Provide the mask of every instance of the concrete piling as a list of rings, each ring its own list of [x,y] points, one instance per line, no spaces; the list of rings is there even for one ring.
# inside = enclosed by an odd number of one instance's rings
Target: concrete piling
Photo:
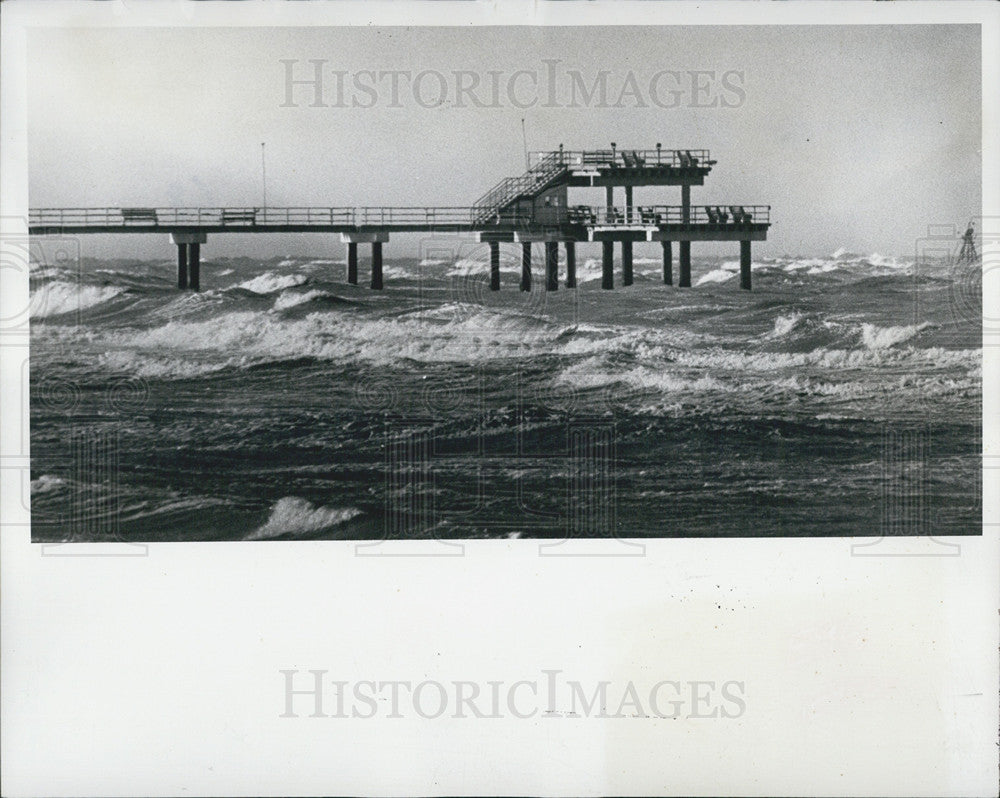
[[[554,291],[558,290],[558,242],[554,241],[545,241],[546,267],[546,291]]]
[[[633,284],[633,241],[622,241],[621,246],[622,255],[623,285],[628,286]]]
[[[382,242],[376,240],[372,245],[371,280],[371,288],[377,290],[381,290],[383,286]]]
[[[520,287],[520,291],[531,291],[532,285],[531,260],[532,262],[531,246],[531,242],[522,242],[522,263]]]
[[[679,287],[691,287],[691,274],[690,245],[690,241],[681,241],[679,244]]]
[[[188,245],[184,243],[177,243],[178,258],[177,267],[177,276],[178,274],[177,284],[179,289],[186,289],[188,286]]]
[[[672,260],[672,242],[668,240],[662,241],[663,257],[663,281],[665,285],[673,285]]]
[[[356,242],[348,242],[347,247],[347,282],[353,285],[357,285],[358,281],[358,255],[357,248],[358,246]]]
[[[200,244],[195,242],[190,244],[188,250],[189,289],[197,291],[200,291]]]
[[[490,261],[490,291],[500,291],[500,257],[499,242],[489,241]]]
[[[740,288],[746,290],[751,290],[751,242],[748,240],[741,240],[741,247],[740,270]]]
[[[575,288],[577,284],[576,277],[576,269],[575,242],[571,241],[566,241],[564,245],[565,247],[567,273],[566,274],[566,288]]]
[[[613,269],[613,241],[602,241],[602,289],[607,289],[609,290],[614,288]]]

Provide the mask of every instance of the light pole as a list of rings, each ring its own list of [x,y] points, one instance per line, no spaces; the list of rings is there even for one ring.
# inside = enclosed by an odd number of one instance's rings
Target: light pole
[[[261,142],[262,172],[263,209],[266,211],[267,206],[266,183],[266,172],[265,149],[265,142]]]

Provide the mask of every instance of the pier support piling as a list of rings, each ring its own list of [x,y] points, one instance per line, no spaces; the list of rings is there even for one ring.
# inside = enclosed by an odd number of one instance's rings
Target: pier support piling
[[[566,241],[564,245],[566,257],[566,288],[575,288],[577,283],[576,278],[575,242],[571,241]]]
[[[545,241],[546,267],[546,291],[554,291],[558,290],[558,242],[554,241]]]
[[[633,241],[622,241],[621,247],[622,251],[622,259],[623,281],[623,286],[629,286],[633,284]]]
[[[522,242],[522,264],[520,286],[520,291],[531,291],[532,284],[531,263],[532,258],[530,242]]]
[[[200,231],[178,231],[170,233],[170,241],[177,246],[178,256],[178,289],[189,288],[195,290],[200,290],[200,245],[207,241],[207,233]]]
[[[489,241],[490,261],[490,291],[500,291],[500,257],[499,242]]]
[[[613,268],[613,241],[602,241],[602,289],[614,289]]]
[[[347,247],[347,282],[353,285],[357,285],[358,281],[358,253],[357,248],[358,246],[356,242],[348,242]]]
[[[179,289],[186,289],[188,286],[188,245],[183,243],[177,243],[178,260],[177,271],[178,276],[177,283]]]
[[[691,287],[691,274],[690,245],[690,241],[681,241],[679,244],[679,287]]]
[[[200,243],[191,243],[189,246],[188,258],[189,286],[190,290],[200,291]]]
[[[371,281],[371,289],[379,290],[383,289],[382,247],[382,242],[376,241],[372,243]]]
[[[741,240],[741,247],[740,270],[740,288],[746,290],[751,290],[751,242],[748,240]]]
[[[668,240],[662,241],[663,257],[663,281],[665,285],[673,285],[672,260],[672,242]]]

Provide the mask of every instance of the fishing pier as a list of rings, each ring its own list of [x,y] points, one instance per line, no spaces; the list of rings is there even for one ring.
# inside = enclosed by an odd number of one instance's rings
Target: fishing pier
[[[679,287],[691,286],[691,242],[727,241],[740,242],[740,288],[751,290],[751,242],[765,240],[770,223],[770,205],[691,205],[691,186],[702,186],[715,163],[707,150],[634,150],[622,150],[614,144],[606,150],[538,152],[529,156],[529,168],[520,176],[505,178],[468,207],[389,207],[47,208],[30,210],[29,234],[168,234],[177,251],[178,288],[200,290],[200,249],[211,233],[335,233],[347,246],[347,283],[358,284],[358,244],[371,245],[370,288],[383,289],[382,249],[392,233],[466,233],[489,245],[490,290],[500,290],[500,244],[522,245],[520,290],[532,291],[532,243],[544,243],[545,289],[553,292],[559,288],[559,244],[565,247],[565,287],[576,288],[576,242],[602,242],[602,289],[614,289],[614,244],[620,245],[621,281],[625,287],[633,283],[633,245],[637,242],[661,242],[664,283],[673,285],[673,243],[678,245]],[[634,205],[633,189],[653,186],[680,187],[680,204]],[[605,188],[605,203],[598,207],[569,203],[569,189]]]

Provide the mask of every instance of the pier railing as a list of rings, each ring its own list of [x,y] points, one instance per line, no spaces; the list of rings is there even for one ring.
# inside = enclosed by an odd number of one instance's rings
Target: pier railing
[[[666,225],[682,225],[689,224],[714,226],[720,229],[759,224],[770,224],[770,205],[689,206],[686,219],[684,205],[653,205],[644,206],[601,208],[585,206],[573,206],[567,209],[566,222],[570,224],[609,226],[625,226],[648,227]]]
[[[616,149],[576,151],[563,150],[536,152],[531,153],[531,159],[540,163],[546,161],[577,169],[590,167],[617,168],[630,168],[660,166],[679,168],[712,166],[716,163],[710,159],[710,150],[704,149],[681,150],[677,149],[654,149],[634,150]]]
[[[207,208],[155,208],[151,207],[31,209],[29,220],[30,228],[54,230],[136,231],[192,229],[205,228],[217,231],[279,231],[286,229],[348,230],[367,227],[390,229],[394,228],[429,229],[440,227],[471,229],[530,226],[535,222],[529,213],[495,207],[487,211],[486,207],[373,206],[369,207]],[[686,211],[683,205],[650,205],[606,208],[579,205],[562,209],[558,216],[546,218],[545,224],[651,227],[669,225],[695,225],[724,230],[753,225],[770,225],[770,205],[691,205]]]
[[[469,207],[414,206],[368,207],[267,207],[218,207],[178,208],[152,207],[32,209],[29,216],[30,227],[73,228],[162,228],[166,229],[210,227],[237,230],[255,230],[290,227],[336,227],[451,226],[516,225],[530,222],[530,216],[510,211],[495,211],[488,219],[484,219],[481,208]]]

